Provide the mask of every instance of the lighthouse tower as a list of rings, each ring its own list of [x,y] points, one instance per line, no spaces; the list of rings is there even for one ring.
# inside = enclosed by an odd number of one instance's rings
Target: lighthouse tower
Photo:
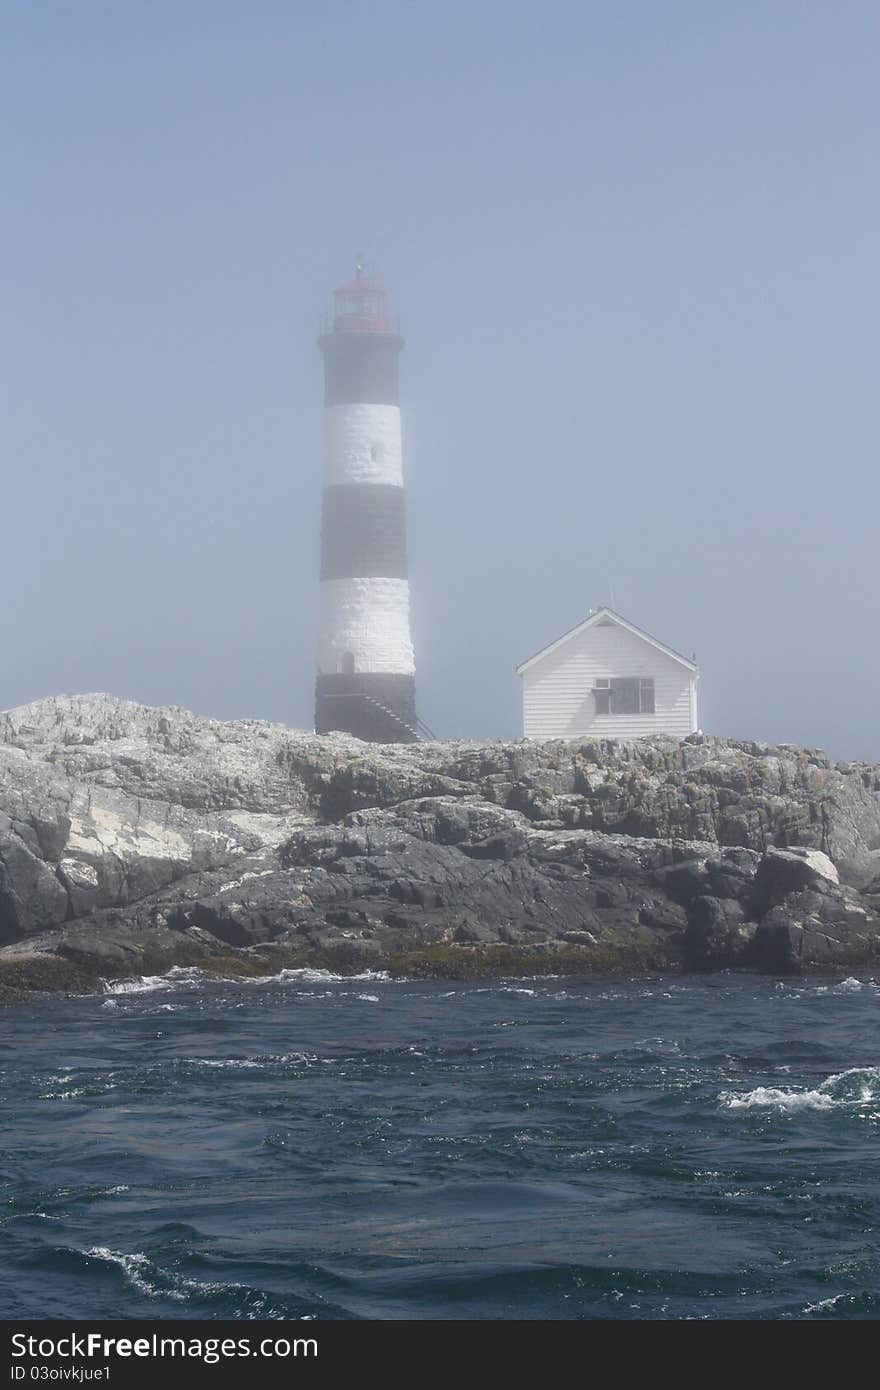
[[[373,742],[402,742],[416,739],[414,659],[411,637],[398,379],[399,356],[403,341],[389,315],[385,290],[367,273],[359,257],[354,279],[335,290],[333,310],[318,341],[324,357],[325,395],[325,443],[321,540],[321,592],[315,725],[318,734],[338,729]]]

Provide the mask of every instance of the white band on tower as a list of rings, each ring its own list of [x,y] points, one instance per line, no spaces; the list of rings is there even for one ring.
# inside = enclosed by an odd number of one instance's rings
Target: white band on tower
[[[406,580],[375,577],[326,580],[320,586],[320,635],[318,653],[319,674],[328,675],[347,672],[414,674],[414,656],[410,633],[409,585]]]
[[[403,486],[400,410],[397,405],[378,405],[363,403],[344,403],[326,407],[325,414],[324,485],[372,483]]]

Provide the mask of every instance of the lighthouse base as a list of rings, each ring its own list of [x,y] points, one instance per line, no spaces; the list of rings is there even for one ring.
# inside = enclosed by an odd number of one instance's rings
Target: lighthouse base
[[[365,741],[381,743],[417,742],[414,675],[408,674],[380,673],[361,673],[352,675],[340,674],[319,675],[316,684],[315,728],[317,733],[346,732]]]

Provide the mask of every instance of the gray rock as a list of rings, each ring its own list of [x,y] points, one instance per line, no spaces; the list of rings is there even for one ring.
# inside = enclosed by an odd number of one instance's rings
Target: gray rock
[[[769,908],[782,902],[789,894],[805,888],[826,889],[839,884],[838,870],[826,854],[818,850],[801,848],[785,849],[769,847],[759,865],[755,878],[753,899],[758,913],[763,915]]]
[[[804,927],[782,908],[777,907],[772,909],[757,927],[754,944],[756,962],[761,968],[776,973],[787,973],[802,966]]]
[[[621,964],[714,967],[749,961],[769,970],[873,961],[880,924],[880,773],[866,764],[833,765],[813,751],[700,737],[613,743],[596,740],[368,745],[342,735],[316,736],[257,721],[222,723],[175,709],[152,710],[104,695],[49,699],[0,716],[0,955],[52,950],[102,971],[129,964],[309,946],[354,964],[458,941],[472,951],[506,942],[530,952],[561,943]]]
[[[723,968],[739,963],[750,938],[740,930],[746,920],[744,911],[738,900],[701,895],[693,898],[688,908],[688,922],[685,937],[685,947],[688,963],[698,969]]]

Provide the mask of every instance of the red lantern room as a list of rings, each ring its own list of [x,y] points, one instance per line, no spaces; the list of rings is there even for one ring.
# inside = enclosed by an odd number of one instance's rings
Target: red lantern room
[[[360,333],[397,334],[399,330],[399,322],[392,323],[388,308],[386,290],[367,272],[363,256],[357,256],[356,261],[355,278],[335,289],[331,331],[335,334],[342,333]]]

